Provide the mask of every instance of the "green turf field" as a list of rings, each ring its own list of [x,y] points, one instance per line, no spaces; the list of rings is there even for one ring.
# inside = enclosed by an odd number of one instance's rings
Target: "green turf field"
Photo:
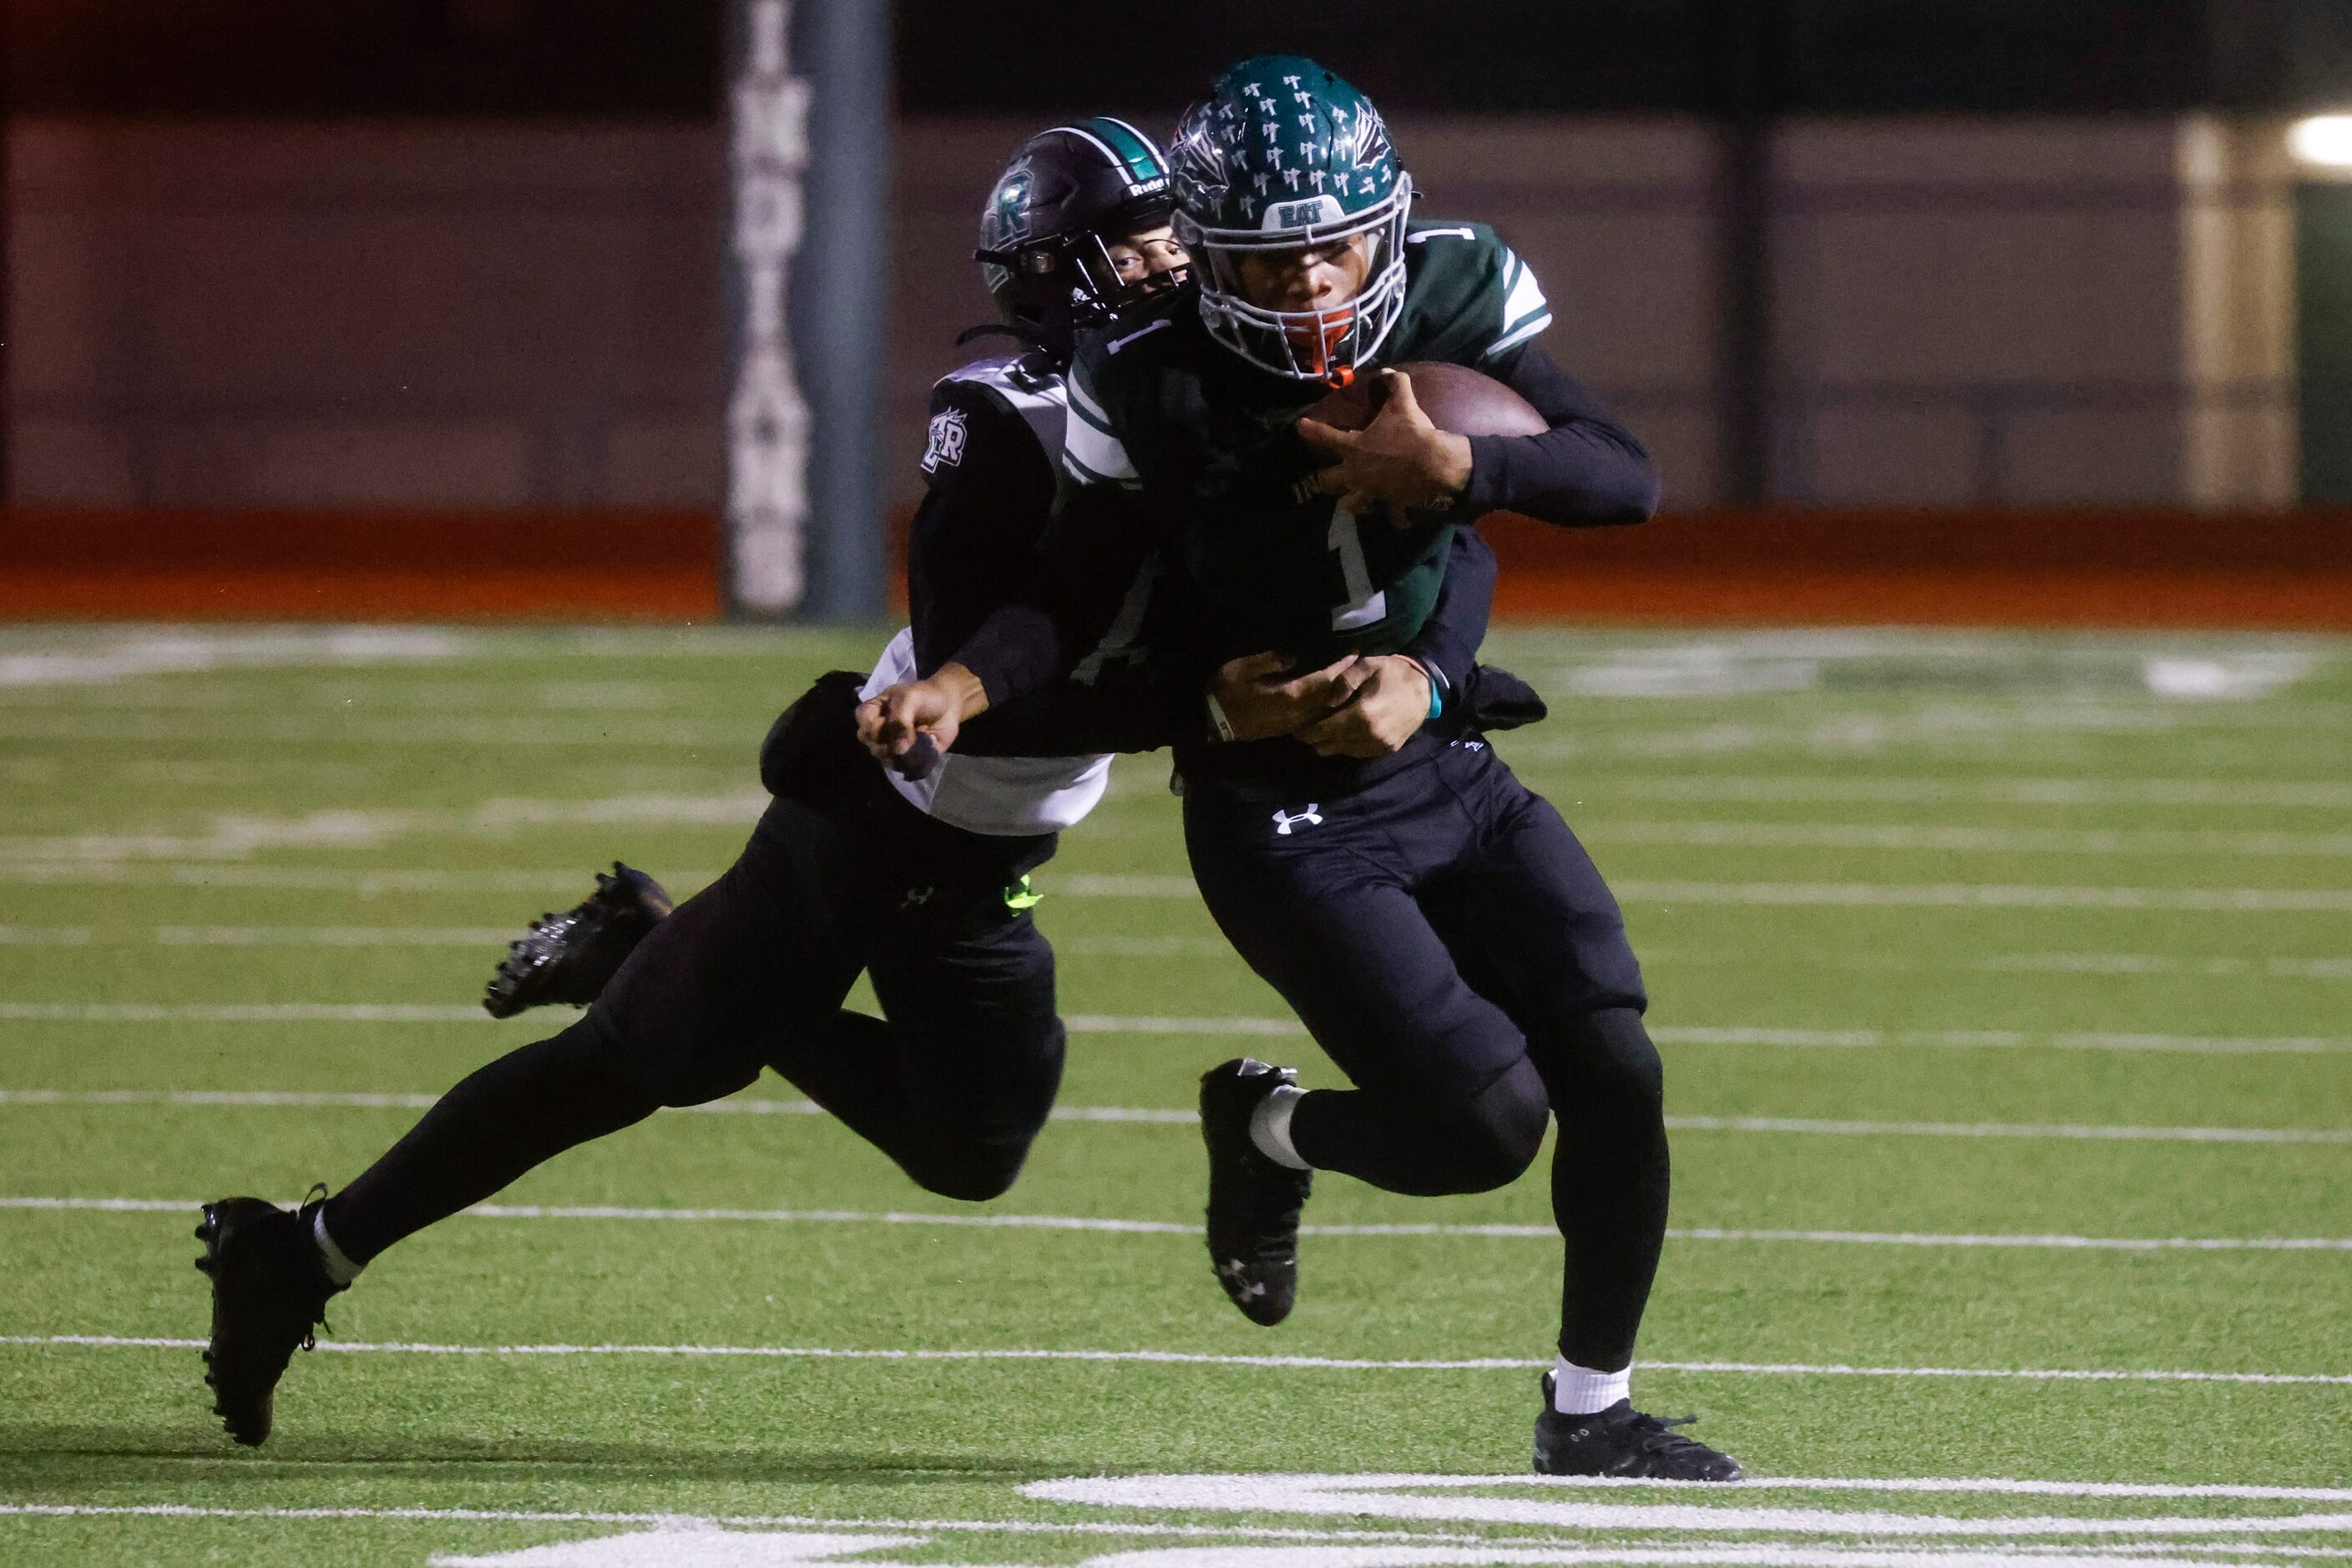
[[[1122,760],[1113,795],[1039,879],[1074,1036],[1064,1107],[1012,1194],[978,1208],[929,1197],[772,1079],[711,1113],[673,1113],[553,1163],[500,1200],[392,1251],[332,1310],[333,1335],[289,1373],[268,1447],[236,1450],[205,1412],[194,1202],[346,1181],[458,1075],[562,1021],[487,1022],[472,1004],[507,935],[618,854],[688,891],[726,864],[760,803],[751,756],[770,717],[815,671],[869,659],[878,636],[15,628],[0,639],[0,1563],[744,1564],[817,1561],[1352,1568],[1428,1563],[2263,1563],[2352,1554],[2352,645],[2279,638],[1510,632],[1488,648],[1553,699],[1554,718],[1497,747],[1569,816],[1620,891],[1649,973],[1677,1131],[1675,1228],[1646,1331],[1636,1399],[1740,1457],[1759,1481],[1732,1492],[1574,1487],[1521,1478],[1558,1289],[1542,1173],[1480,1198],[1408,1201],[1327,1176],[1310,1209],[1297,1314],[1268,1332],[1224,1304],[1196,1235],[1203,1163],[1186,1110],[1200,1069],[1244,1049],[1334,1073],[1217,938],[1188,885],[1160,760]]]

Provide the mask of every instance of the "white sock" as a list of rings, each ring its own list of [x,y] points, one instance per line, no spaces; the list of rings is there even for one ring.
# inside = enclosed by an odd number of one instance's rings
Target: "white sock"
[[[1554,1373],[1553,1407],[1559,1414],[1577,1415],[1594,1414],[1629,1397],[1631,1366],[1613,1372],[1601,1372],[1578,1365],[1563,1358],[1557,1360]]]
[[[1298,1153],[1291,1139],[1290,1124],[1297,1104],[1307,1092],[1293,1085],[1280,1085],[1272,1089],[1254,1110],[1250,1127],[1251,1141],[1259,1151],[1276,1163],[1291,1169],[1307,1170],[1312,1167]]]
[[[352,1261],[335,1243],[326,1229],[322,1208],[313,1213],[312,1232],[324,1270],[331,1282],[339,1288],[348,1287],[360,1276],[364,1266]]]

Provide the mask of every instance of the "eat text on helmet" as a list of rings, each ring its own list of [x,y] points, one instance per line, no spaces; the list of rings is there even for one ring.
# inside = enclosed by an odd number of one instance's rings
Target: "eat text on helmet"
[[[1097,117],[1046,130],[1024,143],[994,184],[981,215],[976,258],[999,313],[1007,325],[1059,360],[1069,357],[1076,330],[1097,323],[1145,294],[1182,281],[1181,269],[1147,268],[1140,278],[1124,279],[1111,250],[1132,234],[1169,225],[1173,205],[1167,159],[1150,139],[1123,120]]]
[[[1374,356],[1402,311],[1406,280],[1402,238],[1413,190],[1376,107],[1347,80],[1304,57],[1269,54],[1230,67],[1181,120],[1172,150],[1177,236],[1192,253],[1201,281],[1201,312],[1213,337],[1253,363],[1277,374],[1344,385]],[[1244,275],[1278,258],[1331,251],[1343,247],[1361,258],[1361,282],[1348,298],[1288,309],[1254,300]]]

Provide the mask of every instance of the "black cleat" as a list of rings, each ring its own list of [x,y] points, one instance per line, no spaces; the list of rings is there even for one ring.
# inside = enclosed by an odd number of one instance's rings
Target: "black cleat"
[[[324,1272],[311,1232],[311,1218],[326,1194],[321,1185],[298,1211],[290,1212],[255,1197],[231,1197],[205,1205],[196,1236],[207,1247],[194,1266],[211,1279],[213,1308],[205,1381],[215,1393],[215,1411],[237,1444],[258,1447],[271,1432],[275,1388],[296,1350],[315,1348],[314,1326],[324,1324],[325,1303],[337,1290]]]
[[[1283,1321],[1294,1306],[1297,1289],[1297,1241],[1302,1206],[1311,1189],[1312,1172],[1291,1169],[1267,1157],[1252,1142],[1249,1130],[1255,1110],[1275,1087],[1296,1084],[1296,1069],[1276,1068],[1248,1058],[1239,1058],[1213,1068],[1201,1079],[1200,1119],[1211,1166],[1205,1236],[1219,1282],[1237,1308],[1254,1322],[1269,1327]]]
[[[583,1006],[595,1000],[634,948],[675,906],[667,892],[649,876],[615,860],[613,874],[596,873],[597,890],[564,914],[544,913],[511,948],[488,984],[482,1005],[493,1017],[509,1018],[535,1006],[559,1003]]]
[[[1660,1419],[1634,1410],[1624,1399],[1598,1413],[1577,1415],[1559,1414],[1553,1406],[1554,1376],[1547,1373],[1542,1379],[1544,1407],[1535,1423],[1533,1461],[1536,1474],[1736,1483],[1744,1476],[1736,1459],[1672,1430],[1691,1423],[1695,1417]]]

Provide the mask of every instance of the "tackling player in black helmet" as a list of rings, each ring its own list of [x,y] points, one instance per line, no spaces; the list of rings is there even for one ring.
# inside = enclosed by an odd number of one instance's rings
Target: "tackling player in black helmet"
[[[1027,875],[1101,796],[1111,751],[1162,745],[1199,708],[1156,708],[1146,688],[1109,689],[1139,652],[1140,613],[1066,689],[973,727],[968,745],[919,780],[880,768],[857,744],[852,716],[863,695],[929,671],[1025,580],[1050,510],[1067,412],[1062,374],[1079,332],[1179,279],[1188,258],[1168,231],[1167,168],[1154,147],[1125,122],[1097,119],[1047,132],[1026,144],[991,192],[981,231],[987,280],[1024,352],[964,366],[937,385],[923,468],[929,489],[909,539],[911,626],[893,640],[871,676],[839,671],[820,680],[778,720],[761,752],[761,776],[775,796],[739,859],[715,884],[676,908],[644,874],[619,868],[580,909],[536,926],[500,968],[484,1005],[501,1016],[551,1000],[594,1001],[572,1026],[487,1065],[453,1089],[393,1148],[342,1190],[290,1212],[249,1196],[206,1204],[199,1232],[214,1297],[207,1378],[230,1436],[257,1446],[271,1432],[275,1385],[334,1295],[393,1243],[491,1195],[547,1158],[671,1107],[719,1100],[773,1068],[938,1194],[979,1202],[1012,1183],[1057,1091],[1064,1054],[1051,950],[1030,919]],[[1356,685],[1345,668],[1290,679],[1242,678],[1219,687],[1227,712],[1254,731],[1279,735],[1329,718]],[[1492,559],[1470,553],[1418,654],[1463,679],[1485,627]],[[884,1019],[841,1006],[861,970],[873,981]],[[1418,727],[1364,709],[1349,719],[1365,731]]]
[[[996,183],[982,210],[975,260],[1003,323],[1065,367],[1073,354],[1077,330],[1099,326],[1119,309],[1185,279],[1190,261],[1172,232],[1173,197],[1167,165],[1150,139],[1122,120],[1100,117],[1044,132],[1024,144]]]

